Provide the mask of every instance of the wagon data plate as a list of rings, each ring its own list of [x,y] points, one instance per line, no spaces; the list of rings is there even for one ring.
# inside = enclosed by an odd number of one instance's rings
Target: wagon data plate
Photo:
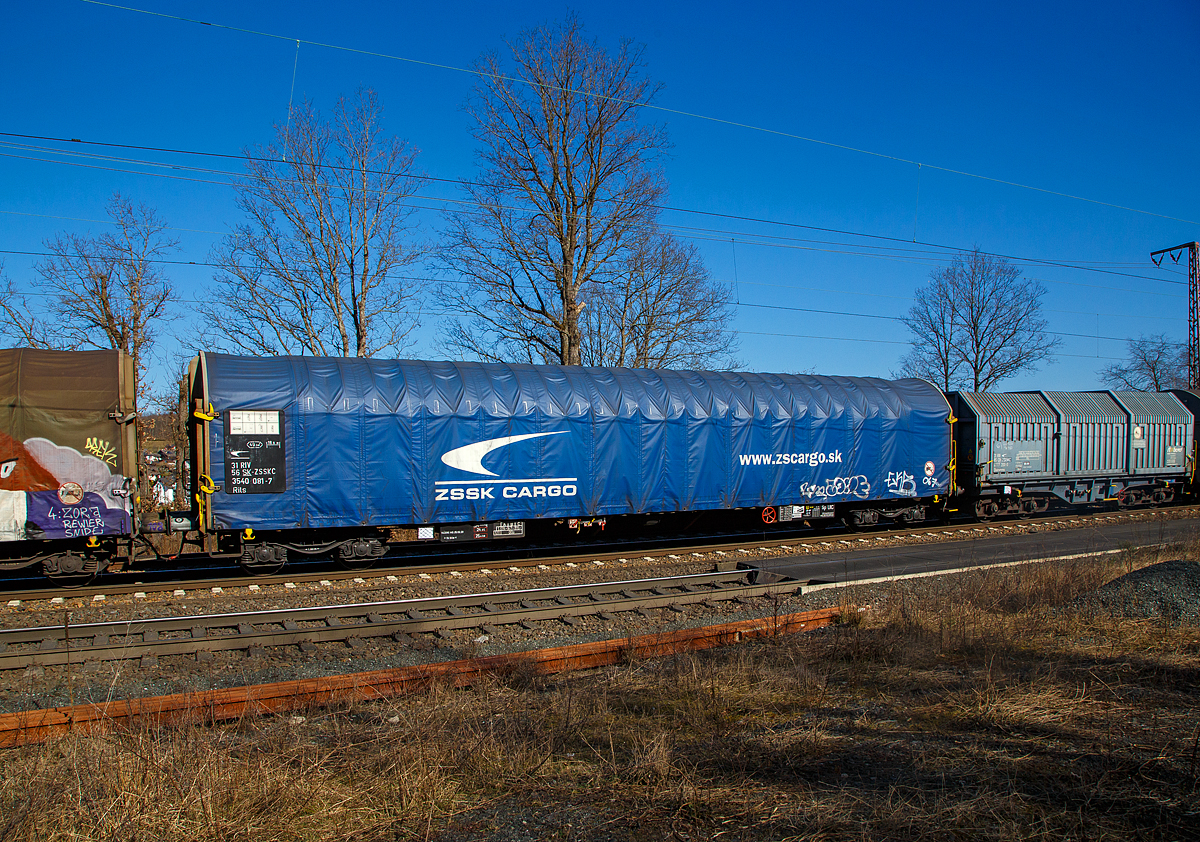
[[[232,410],[227,413],[228,424],[225,445],[226,491],[232,494],[282,493],[286,488],[286,466],[282,412],[277,410]]]

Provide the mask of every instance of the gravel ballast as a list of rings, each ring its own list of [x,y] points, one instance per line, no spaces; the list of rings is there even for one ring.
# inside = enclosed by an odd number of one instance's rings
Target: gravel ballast
[[[851,592],[837,588],[772,600],[688,606],[683,615],[663,608],[647,617],[628,611],[609,621],[587,616],[574,628],[556,620],[533,623],[529,629],[506,625],[490,636],[476,629],[453,630],[443,637],[428,635],[412,647],[387,637],[319,644],[309,653],[290,645],[250,655],[240,651],[216,651],[201,659],[193,655],[163,656],[153,663],[130,660],[29,668],[0,673],[0,713],[344,674],[665,632],[835,606],[849,599],[862,606],[881,606],[899,594],[918,601],[923,588],[934,587],[937,579],[854,587]],[[631,558],[601,563],[558,564],[545,568],[493,569],[434,575],[373,576],[367,572],[358,580],[263,586],[251,592],[251,583],[218,593],[192,592],[181,598],[166,590],[141,597],[123,596],[97,602],[67,594],[59,605],[43,600],[0,613],[7,628],[59,624],[69,614],[71,624],[307,605],[327,605],[516,590],[591,582],[655,578],[711,571],[716,564],[754,563],[759,551]],[[1129,618],[1161,618],[1174,622],[1196,622],[1200,611],[1200,567],[1193,561],[1168,561],[1125,576],[1080,601],[1080,607],[1117,612]],[[1037,530],[1038,524],[1021,522],[1016,528]]]
[[[1113,615],[1127,618],[1156,620],[1176,624],[1184,623],[1193,624],[1200,622],[1200,562],[1184,559],[1172,559],[1133,571],[1074,601],[1073,607],[1086,611],[1103,611]]]

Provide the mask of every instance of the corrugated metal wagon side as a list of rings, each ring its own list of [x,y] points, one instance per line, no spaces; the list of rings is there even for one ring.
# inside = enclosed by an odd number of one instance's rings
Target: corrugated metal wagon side
[[[1138,476],[1176,476],[1186,471],[1194,432],[1194,417],[1176,396],[1170,393],[1128,392],[1113,392],[1114,399],[1129,413],[1131,427],[1127,440],[1127,474]]]
[[[965,496],[973,502],[976,515],[985,518],[1004,513],[1030,514],[1047,509],[1053,498],[1073,505],[1109,501],[1119,505],[1168,503],[1182,490],[1190,469],[1186,453],[1193,436],[1193,415],[1171,393],[1042,391],[1010,393],[952,393],[949,397],[959,418],[956,439],[960,463],[958,480]]]

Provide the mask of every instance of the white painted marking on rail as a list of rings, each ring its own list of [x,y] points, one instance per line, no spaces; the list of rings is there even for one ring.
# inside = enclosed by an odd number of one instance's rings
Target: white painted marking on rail
[[[285,589],[296,589],[297,585],[292,582],[285,582],[284,585]]]
[[[320,580],[319,584],[324,587],[331,587],[333,583],[329,580]]]
[[[576,563],[568,562],[565,566],[569,568],[576,568],[577,564]]]
[[[431,580],[432,578],[431,574],[425,573],[422,573],[418,574],[419,578],[427,580]]]
[[[668,556],[668,558],[673,560],[677,560],[681,557],[680,556],[672,554]]]
[[[393,575],[386,576],[386,580],[390,582],[396,582],[398,581],[398,577]]]
[[[223,588],[219,586],[215,586],[210,589],[213,594],[223,594]]]
[[[353,582],[357,584],[365,584],[365,579],[361,578],[355,578],[354,577]]]
[[[521,568],[515,567],[510,567],[507,569],[511,572],[519,572]]]
[[[136,592],[133,594],[133,598],[138,599],[145,599],[148,595],[144,592]]]
[[[63,597],[55,597],[51,599],[51,604],[59,605],[64,604],[65,600]]]
[[[92,598],[92,602],[102,602],[106,601],[106,596],[103,594],[95,594]]]
[[[181,589],[176,589],[173,593],[174,596],[181,597],[186,596],[186,591]],[[258,586],[254,585],[250,585],[251,590],[255,590]]]
[[[597,566],[604,566],[605,562],[601,560],[594,560],[592,563]]]
[[[715,552],[716,555],[723,556],[727,554],[723,551],[719,550]]]
[[[537,566],[539,570],[549,570],[549,566],[541,564]]]
[[[20,607],[22,601],[18,599],[8,600],[7,606],[11,608],[15,608]]]
[[[256,584],[250,584],[248,587],[249,591],[253,592],[257,592],[261,590],[260,586]],[[175,595],[182,595],[182,592],[177,591]]]
[[[492,570],[485,568],[481,568],[478,572],[483,575],[490,575],[492,574]]]
[[[462,577],[462,573],[458,571],[452,570],[453,571],[449,571],[449,575],[452,577]]]

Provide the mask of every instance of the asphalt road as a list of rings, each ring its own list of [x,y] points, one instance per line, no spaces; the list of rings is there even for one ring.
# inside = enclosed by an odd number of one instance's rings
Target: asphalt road
[[[1066,529],[1008,536],[984,532],[962,540],[907,546],[855,549],[813,556],[797,555],[766,560],[761,565],[762,569],[782,576],[812,583],[840,582],[970,568],[985,565],[1052,558],[1077,554],[1200,539],[1200,518],[1166,521],[1104,525],[1085,529]],[[861,537],[874,540],[868,531],[848,538],[854,541]]]

